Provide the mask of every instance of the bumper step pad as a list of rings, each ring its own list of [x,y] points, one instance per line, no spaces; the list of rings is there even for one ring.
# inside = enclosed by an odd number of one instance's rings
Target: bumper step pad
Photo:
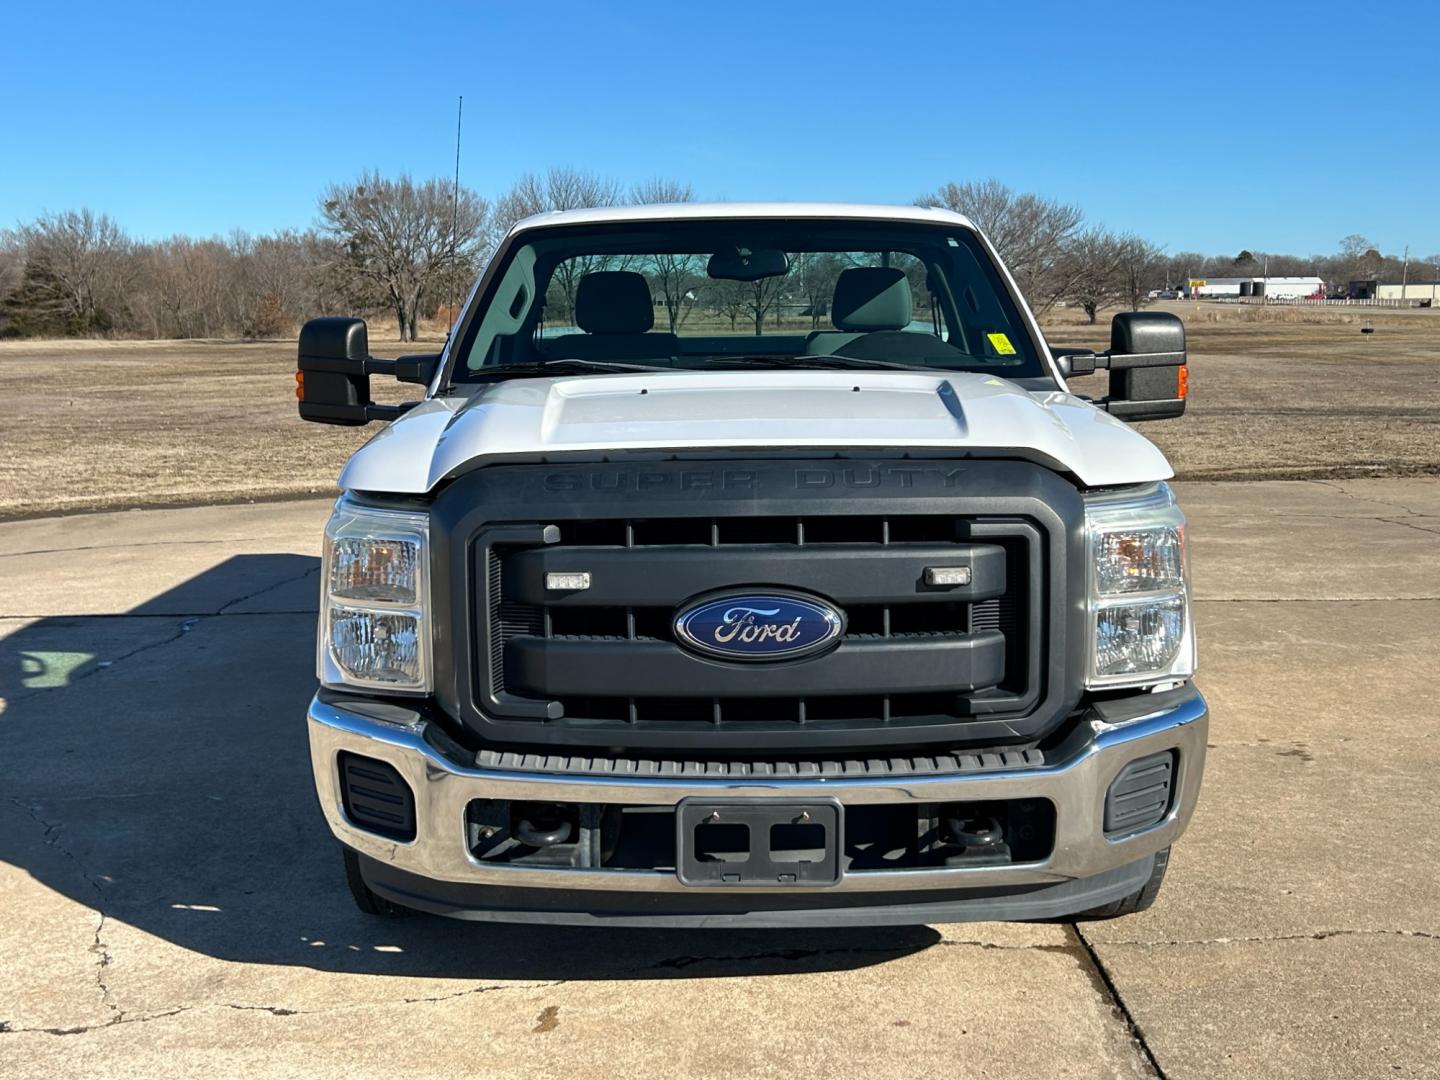
[[[697,778],[776,777],[892,777],[918,775],[959,775],[1040,768],[1045,765],[1044,753],[1037,749],[993,751],[887,758],[782,761],[766,760],[690,760],[536,754],[488,749],[476,753],[475,764],[480,768],[518,772],[635,777]]]

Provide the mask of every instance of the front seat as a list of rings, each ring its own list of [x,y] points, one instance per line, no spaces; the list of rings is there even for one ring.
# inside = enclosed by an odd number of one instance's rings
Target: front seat
[[[643,275],[630,271],[597,271],[584,275],[576,289],[575,323],[585,333],[561,335],[542,344],[543,351],[550,357],[613,361],[670,359],[679,352],[678,337],[669,333],[651,333],[654,323],[654,309],[650,289]]]
[[[860,267],[844,269],[837,278],[831,309],[831,319],[838,331],[814,331],[806,338],[805,355],[834,355],[863,359],[926,362],[938,351],[951,351],[931,333],[908,331],[913,319],[913,303],[911,287],[904,271],[893,267]]]

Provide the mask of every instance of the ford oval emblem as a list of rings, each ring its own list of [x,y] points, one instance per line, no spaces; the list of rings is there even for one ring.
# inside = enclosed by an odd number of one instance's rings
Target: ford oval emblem
[[[728,660],[757,661],[792,659],[812,655],[837,644],[845,629],[844,613],[819,599],[778,592],[769,593],[747,592],[701,598],[678,612],[673,626],[678,641],[699,653]]]

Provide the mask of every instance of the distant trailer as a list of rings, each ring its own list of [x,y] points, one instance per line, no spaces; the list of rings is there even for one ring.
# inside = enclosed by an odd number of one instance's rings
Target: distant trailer
[[[1319,277],[1263,277],[1212,278],[1203,279],[1192,286],[1191,295],[1202,297],[1246,297],[1282,299],[1296,299],[1325,296],[1325,282]]]

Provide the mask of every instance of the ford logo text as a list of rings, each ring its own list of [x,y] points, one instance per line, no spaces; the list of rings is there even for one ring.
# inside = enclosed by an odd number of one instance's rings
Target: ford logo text
[[[821,600],[785,593],[733,593],[703,598],[677,612],[674,627],[677,640],[694,651],[717,658],[746,661],[793,659],[817,653],[837,644],[844,630],[845,618],[839,610]]]

